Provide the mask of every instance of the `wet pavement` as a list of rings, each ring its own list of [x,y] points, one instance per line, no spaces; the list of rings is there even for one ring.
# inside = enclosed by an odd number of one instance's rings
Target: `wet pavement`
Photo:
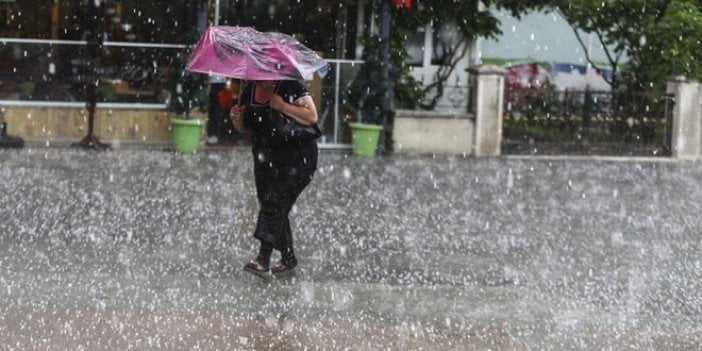
[[[189,157],[159,150],[125,149],[104,152],[32,147],[0,151],[0,345],[7,350],[296,350],[301,349],[400,350],[702,350],[702,185],[702,162],[673,161],[663,158],[616,159],[612,158],[399,156],[383,159],[357,159],[339,151],[321,151],[319,171],[291,214],[300,267],[295,277],[263,281],[240,270],[256,251],[257,243],[251,236],[257,212],[250,154],[246,148],[215,149]]]

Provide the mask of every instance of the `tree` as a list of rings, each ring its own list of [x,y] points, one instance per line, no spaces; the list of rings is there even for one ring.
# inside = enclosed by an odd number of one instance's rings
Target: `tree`
[[[588,62],[595,68],[599,68],[597,63],[592,61],[585,46],[580,38],[578,30],[595,34],[603,47],[613,71],[611,85],[616,90],[620,84],[618,68],[624,55],[628,57],[628,66],[634,77],[635,88],[639,90],[650,90],[662,94],[668,77],[676,75],[684,75],[690,78],[702,78],[702,55],[699,50],[702,33],[702,15],[700,11],[700,1],[686,0],[612,0],[608,1],[594,0],[561,0],[556,2],[558,9],[572,26],[585,51]]]
[[[205,90],[207,82],[205,76],[199,73],[189,71],[185,68],[188,60],[200,35],[195,28],[182,36],[189,45],[186,49],[178,53],[172,57],[168,84],[171,95],[167,109],[184,119],[192,119],[191,112],[193,107],[197,107],[202,108],[207,105]]]
[[[702,39],[702,15],[699,2],[688,0],[672,0],[668,4],[662,17],[657,21],[648,25],[645,32],[645,39],[638,56],[638,64],[634,69],[639,81],[646,87],[658,93],[662,93],[665,89],[668,78],[680,75],[693,79],[702,79],[702,52],[700,46]]]
[[[649,23],[656,21],[663,13],[666,2],[657,0],[612,0],[608,1],[596,0],[560,0],[555,2],[556,8],[560,13],[570,24],[586,55],[586,59],[591,66],[597,69],[601,69],[600,64],[593,60],[588,49],[581,36],[581,31],[594,34],[597,38],[607,58],[612,71],[611,79],[607,82],[616,90],[619,84],[619,70],[623,57],[628,56],[632,65],[637,62],[641,48],[641,37]]]

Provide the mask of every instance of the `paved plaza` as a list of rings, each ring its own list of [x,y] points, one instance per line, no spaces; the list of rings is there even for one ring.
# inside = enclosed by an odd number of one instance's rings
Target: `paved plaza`
[[[702,161],[677,161],[661,158],[511,157],[481,158],[439,155],[397,156],[375,159],[353,158],[344,151],[322,150],[316,176],[291,213],[300,267],[295,277],[263,281],[240,269],[257,251],[257,241],[252,237],[257,211],[250,151],[245,148],[212,149],[187,157],[155,148],[120,148],[105,152],[31,146],[21,150],[0,150],[0,348],[9,350],[600,350],[702,350]]]

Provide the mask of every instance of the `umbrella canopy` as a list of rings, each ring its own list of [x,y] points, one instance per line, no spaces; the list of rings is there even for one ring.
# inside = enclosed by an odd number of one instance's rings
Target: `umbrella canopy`
[[[319,72],[323,76],[328,70],[328,64],[314,52],[289,35],[275,32],[261,32],[249,27],[211,26],[203,34],[191,56],[186,68],[191,71],[210,74],[216,74],[246,80],[311,80],[315,72]]]

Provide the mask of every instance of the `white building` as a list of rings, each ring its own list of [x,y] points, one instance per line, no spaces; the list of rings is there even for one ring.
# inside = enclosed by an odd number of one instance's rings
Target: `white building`
[[[414,36],[407,41],[407,49],[410,56],[408,63],[412,66],[411,75],[425,86],[427,86],[436,80],[437,71],[441,70],[443,48],[455,44],[457,40],[457,30],[448,25],[441,28],[428,25],[417,30]],[[465,112],[467,108],[469,77],[467,68],[479,63],[478,55],[477,42],[472,42],[467,49],[466,55],[460,60],[446,81],[443,94],[436,106],[435,110],[443,112]],[[461,47],[459,51],[465,48]],[[428,98],[432,97],[431,93]]]

